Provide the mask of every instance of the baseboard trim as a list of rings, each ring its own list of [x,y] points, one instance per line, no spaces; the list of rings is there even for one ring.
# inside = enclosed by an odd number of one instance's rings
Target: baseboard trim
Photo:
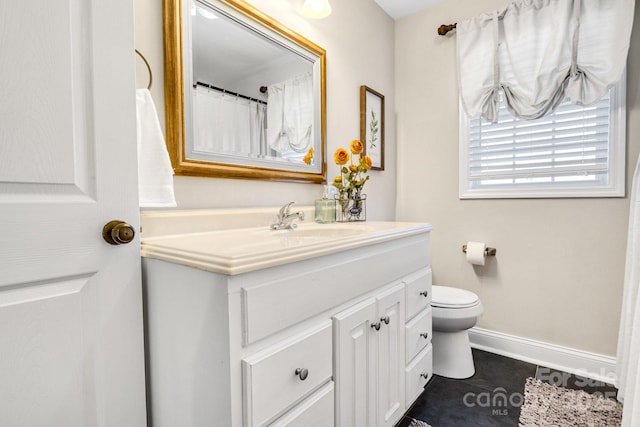
[[[534,364],[543,366],[615,385],[616,358],[547,343],[475,327],[469,330],[469,336],[472,347],[478,349]]]

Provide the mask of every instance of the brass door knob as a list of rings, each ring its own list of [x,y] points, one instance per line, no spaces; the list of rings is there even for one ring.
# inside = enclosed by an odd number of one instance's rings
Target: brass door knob
[[[104,240],[108,243],[112,245],[117,245],[130,243],[134,239],[135,235],[135,231],[132,226],[123,221],[117,220],[112,220],[106,224],[103,228],[102,235]]]

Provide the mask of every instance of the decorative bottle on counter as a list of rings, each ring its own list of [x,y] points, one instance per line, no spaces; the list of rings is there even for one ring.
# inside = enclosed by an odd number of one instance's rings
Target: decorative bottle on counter
[[[315,201],[315,222],[324,224],[327,223],[331,223],[335,222],[336,218],[336,208],[335,201],[328,198],[328,189],[325,185],[322,198]]]

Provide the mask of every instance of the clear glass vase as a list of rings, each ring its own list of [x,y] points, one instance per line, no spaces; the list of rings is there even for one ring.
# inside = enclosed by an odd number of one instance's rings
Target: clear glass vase
[[[354,195],[340,194],[342,195],[336,196],[336,222],[343,222],[366,221],[366,194]]]

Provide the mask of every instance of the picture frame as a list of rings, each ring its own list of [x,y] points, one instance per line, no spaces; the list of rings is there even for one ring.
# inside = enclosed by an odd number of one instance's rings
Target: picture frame
[[[384,170],[384,152],[385,130],[385,119],[384,96],[380,93],[369,87],[362,85],[360,88],[360,139],[365,147],[364,154],[372,158],[372,170]]]

